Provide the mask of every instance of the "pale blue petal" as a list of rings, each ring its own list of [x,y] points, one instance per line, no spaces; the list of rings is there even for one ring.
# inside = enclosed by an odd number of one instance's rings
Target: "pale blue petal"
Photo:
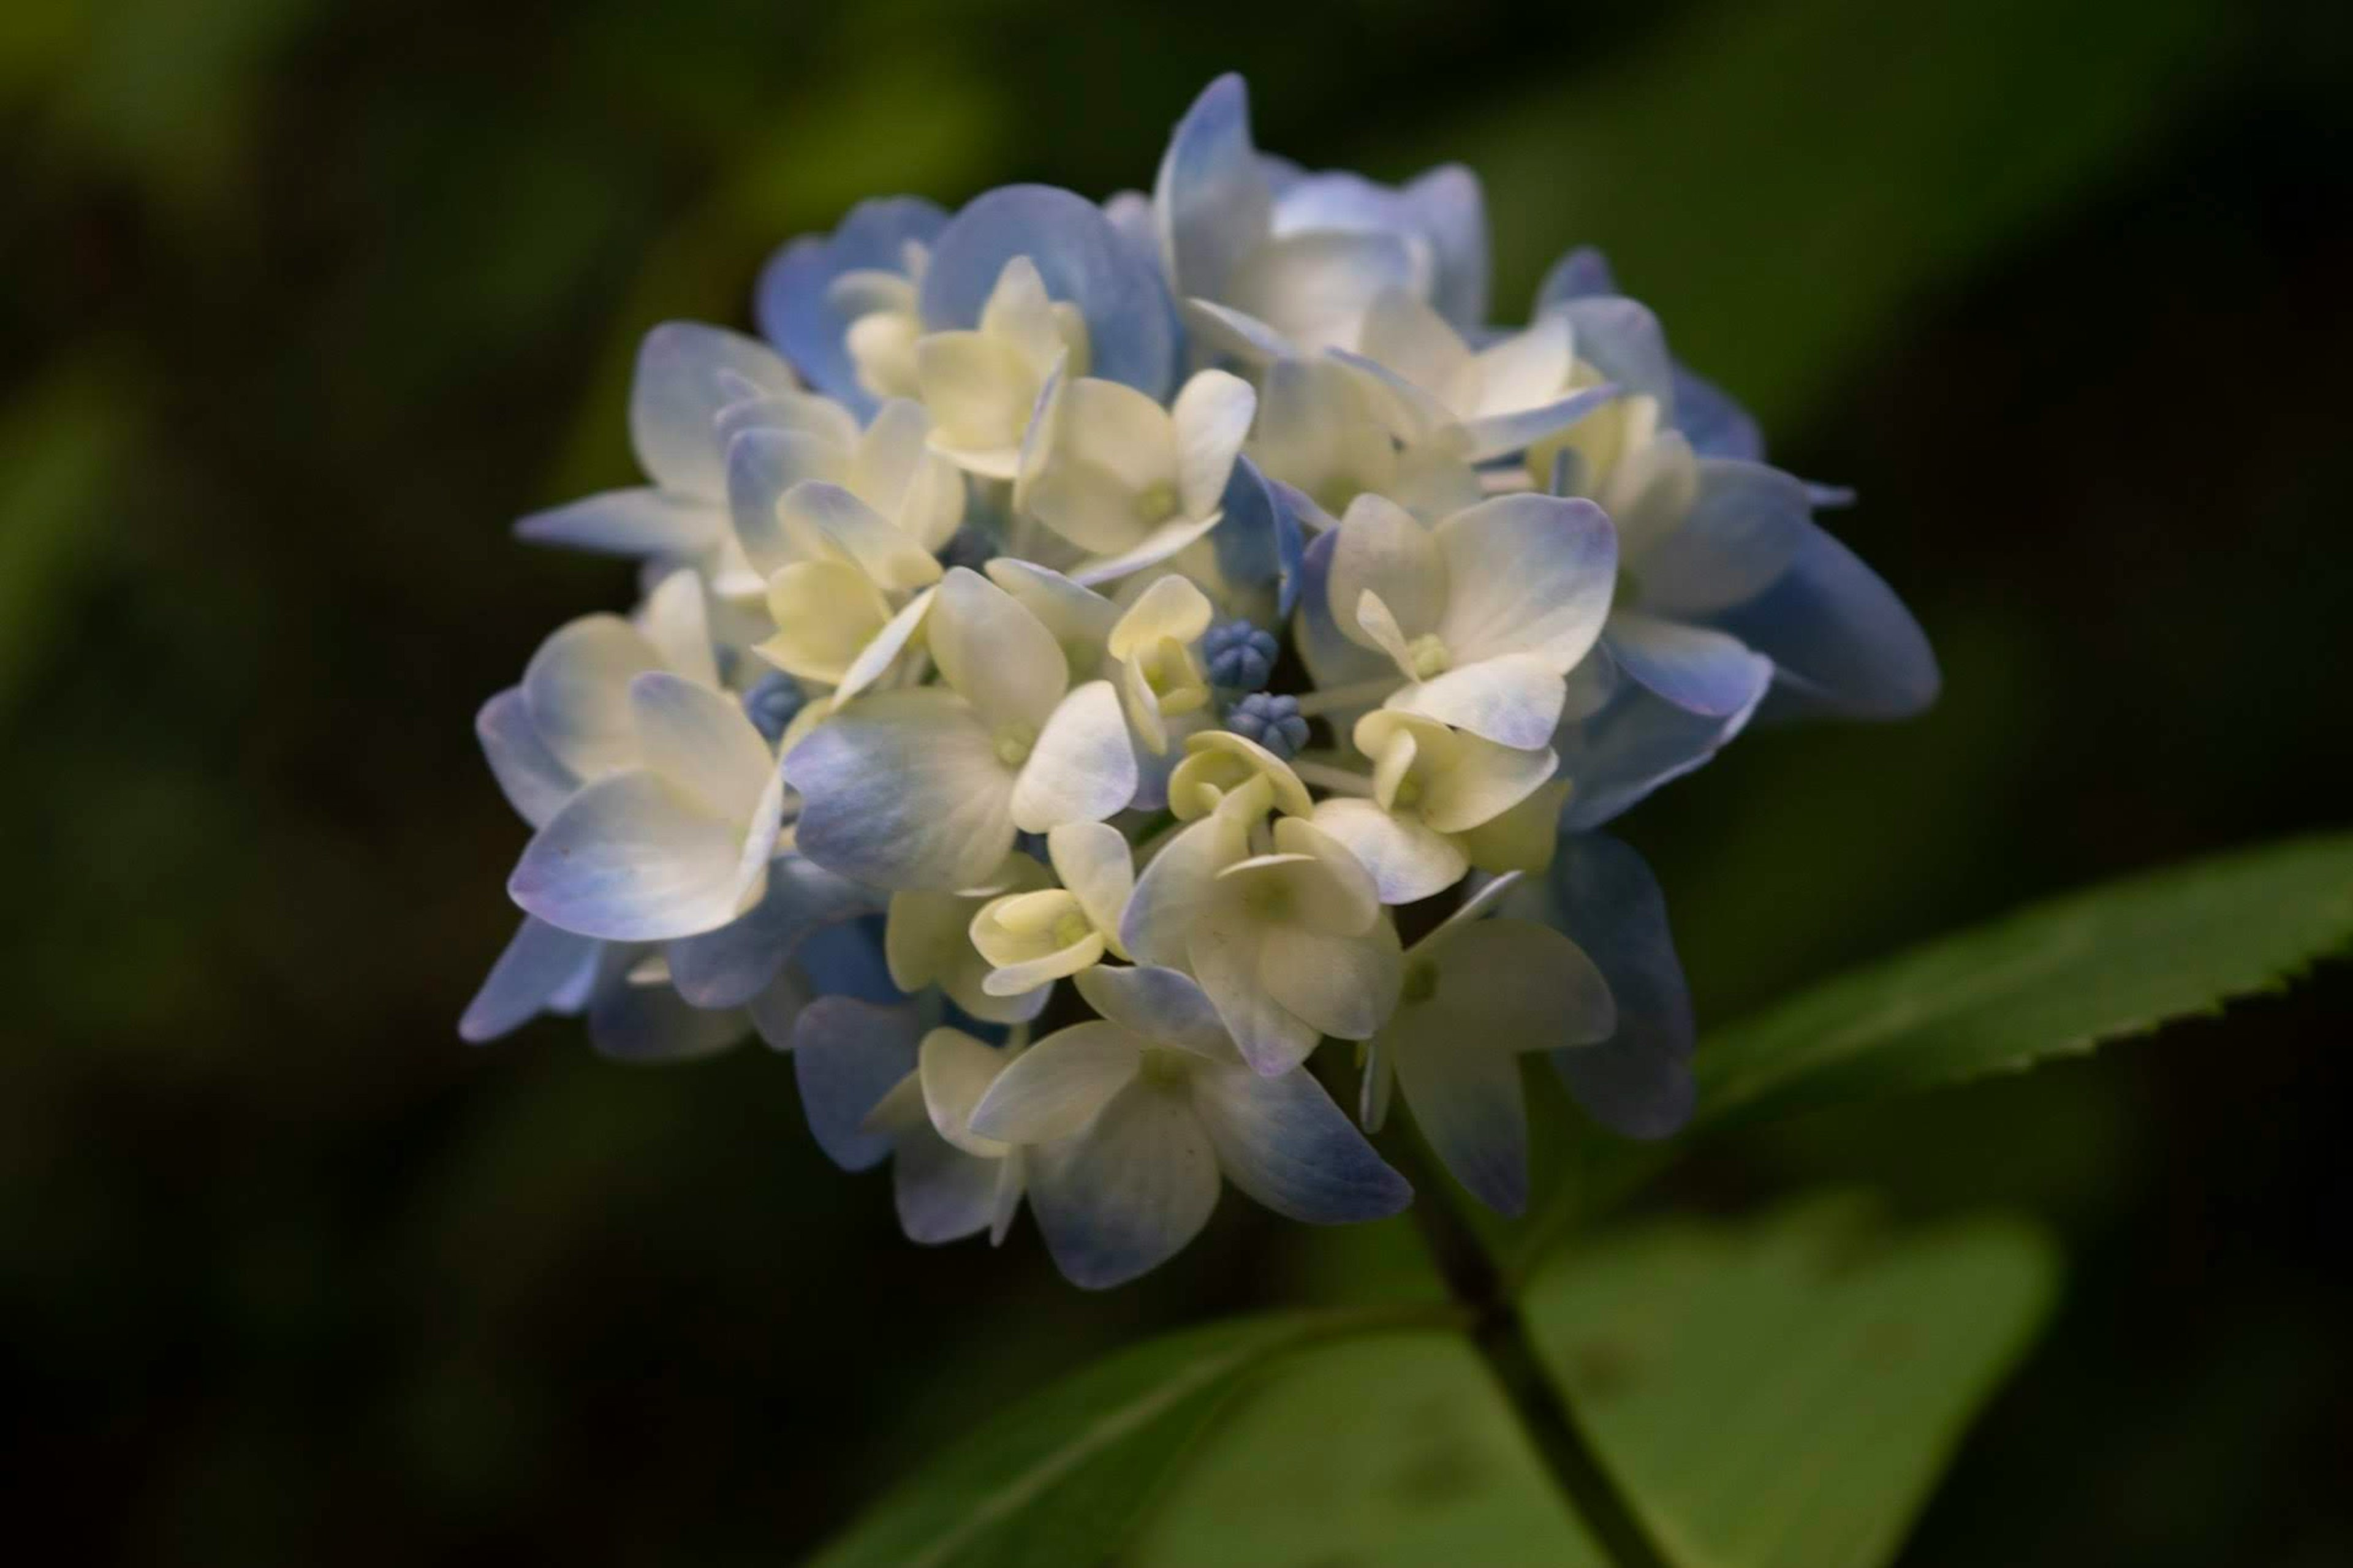
[[[878,1005],[897,1005],[908,998],[891,980],[881,939],[883,921],[881,916],[868,916],[857,921],[822,925],[802,941],[794,956],[794,966],[807,976],[816,994],[843,995]]]
[[[723,456],[716,429],[720,410],[741,397],[744,384],[773,393],[793,390],[794,378],[782,359],[758,340],[701,323],[672,321],[652,328],[641,343],[630,395],[628,420],[632,442],[643,471],[663,490],[715,503],[725,500]]]
[[[1766,453],[1761,430],[1754,417],[1724,390],[1678,363],[1674,368],[1674,421],[1697,456],[1716,457],[1762,462]]]
[[[1222,521],[1211,535],[1220,575],[1236,588],[1256,588],[1271,584],[1278,586],[1278,616],[1288,617],[1297,599],[1304,542],[1300,523],[1289,504],[1247,456],[1237,459],[1221,500]]]
[[[805,479],[836,478],[843,468],[840,449],[809,431],[759,428],[739,432],[727,443],[726,457],[728,511],[737,538],[753,567],[765,576],[792,563],[799,554],[786,534],[777,505],[787,489]]]
[[[611,1060],[653,1065],[702,1059],[734,1046],[748,1032],[749,1020],[742,1010],[710,1011],[691,1007],[667,985],[633,984],[627,974],[647,953],[643,947],[607,945],[601,955],[597,979],[586,1006],[586,1028],[592,1048]]]
[[[1708,458],[1697,464],[1698,489],[1684,520],[1629,565],[1640,584],[1640,606],[1680,618],[1694,617],[1753,600],[1779,580],[1789,569],[1811,531],[1810,490],[1799,479],[1767,466],[1738,459]]]
[[[1303,552],[1294,632],[1301,655],[1317,688],[1335,689],[1373,680],[1392,673],[1394,667],[1387,657],[1344,636],[1330,611],[1328,585],[1331,564],[1339,535],[1336,527],[1327,527],[1309,540]]]
[[[1546,274],[1538,289],[1535,313],[1585,297],[1619,293],[1613,273],[1603,253],[1595,247],[1578,247],[1560,258]]]
[[[1619,1031],[1605,1042],[1551,1052],[1553,1062],[1576,1100],[1603,1125],[1627,1137],[1648,1140],[1668,1137],[1688,1121],[1695,1094],[1689,1064],[1696,1034],[1688,991],[1669,929],[1664,898],[1647,865],[1632,848],[1602,834],[1586,834],[1564,840],[1548,876],[1540,883],[1524,883],[1505,899],[1504,910],[1546,920],[1577,942],[1607,979],[1617,1010]]]
[[[520,816],[535,828],[543,826],[580,787],[580,778],[550,751],[531,720],[522,688],[511,688],[493,696],[478,713],[476,727],[487,761],[501,788]]]
[[[483,1043],[503,1036],[543,1011],[556,1010],[557,1001],[582,983],[582,975],[596,969],[601,944],[526,916],[459,1020],[459,1035],[469,1043]]]
[[[1663,785],[1701,767],[1743,730],[1769,685],[1770,663],[1747,705],[1722,717],[1694,713],[1634,683],[1625,681],[1603,710],[1578,723],[1562,725],[1552,742],[1560,758],[1561,774],[1576,786],[1561,817],[1564,832],[1582,832],[1611,820]]]
[[[1247,89],[1242,78],[1229,72],[1208,84],[1176,127],[1158,171],[1154,195],[1155,216],[1175,294],[1219,297],[1233,267],[1268,238],[1272,197],[1251,142]]]
[[[889,1133],[864,1131],[861,1124],[888,1092],[915,1067],[923,1026],[914,1007],[881,1008],[842,997],[825,995],[800,1010],[793,1030],[791,1051],[803,1107],[812,1134],[826,1155],[845,1170],[860,1171],[880,1163],[892,1151]]]
[[[929,247],[947,223],[947,215],[934,204],[922,198],[901,196],[866,201],[855,206],[830,237],[803,237],[786,244],[767,263],[755,288],[755,316],[763,334],[783,351],[812,387],[848,405],[862,418],[873,409],[875,400],[860,386],[845,341],[849,324],[828,300],[829,284],[844,272],[863,269],[903,272],[905,245],[911,241]]]
[[[1825,714],[1861,719],[1892,720],[1912,716],[1930,707],[1939,691],[1940,676],[1934,652],[1917,622],[1887,584],[1831,535],[1810,522],[1793,562],[1779,582],[1762,595],[1714,617],[1714,622],[1776,661],[1776,684],[1762,710],[1768,717]]]
[[[1550,308],[1569,319],[1577,358],[1593,366],[1628,394],[1655,396],[1665,409],[1672,409],[1674,389],[1673,369],[1662,327],[1649,308],[1628,297],[1602,295],[1570,299]]]
[[[744,838],[739,826],[702,810],[679,788],[651,773],[633,770],[600,779],[577,794],[535,835],[508,883],[517,906],[563,929],[614,941],[662,941],[712,930],[735,917],[737,901],[748,889],[744,873]]]
[[[1620,386],[1606,383],[1533,408],[1473,419],[1462,426],[1471,443],[1468,458],[1479,462],[1516,454],[1540,440],[1575,425],[1601,405],[1622,395]]]
[[[1320,1225],[1378,1219],[1402,1211],[1412,1201],[1411,1184],[1382,1161],[1362,1134],[1310,1074],[1301,1068],[1269,1079],[1242,1067],[1201,1066],[1188,1076],[1195,1104],[1227,1179],[1261,1204],[1289,1218]]]
[[[965,206],[940,234],[919,295],[923,320],[933,331],[975,327],[1007,261],[1019,255],[1031,258],[1051,298],[1074,303],[1088,324],[1090,374],[1131,385],[1157,399],[1167,394],[1178,360],[1175,308],[1159,275],[1136,258],[1096,205],[1067,191],[1034,184],[1008,186],[987,193]]]
[[[670,943],[667,952],[672,981],[687,1002],[698,1007],[719,1008],[744,1005],[767,988],[788,956],[807,936],[825,924],[872,912],[880,906],[876,896],[860,885],[828,872],[797,854],[772,861],[763,899],[742,917],[715,931]]]
[[[1317,230],[1388,233],[1414,237],[1427,246],[1434,266],[1429,302],[1459,331],[1472,331],[1485,324],[1490,267],[1488,234],[1483,195],[1475,175],[1461,166],[1450,164],[1432,169],[1400,188],[1386,187],[1346,170],[1303,174],[1292,170],[1280,184],[1273,226],[1279,235]]]
[[[1459,1182],[1488,1206],[1509,1217],[1524,1213],[1528,1196],[1527,1128],[1518,1056],[1478,1047],[1476,1043],[1458,1036],[1451,1039],[1425,1038],[1417,1033],[1395,1042],[1393,1054],[1398,1091],[1405,1098],[1422,1137]]]
[[[872,693],[818,726],[785,760],[786,776],[804,798],[796,840],[802,854],[840,875],[882,888],[954,889],[982,885],[1012,847],[1015,833],[1010,805],[1015,775],[998,758],[989,733],[961,699],[938,689]]]
[[[939,1245],[959,1240],[987,1230],[994,1219],[1000,1160],[981,1158],[952,1146],[926,1123],[911,1130],[900,1139],[892,1157],[895,1207],[904,1235],[918,1245]]]
[[[1113,1098],[1085,1134],[1031,1151],[1030,1202],[1050,1252],[1064,1276],[1085,1289],[1105,1289],[1129,1281],[1170,1258],[1198,1235],[1214,1210],[1220,1186],[1217,1156],[1188,1098],[1158,1086],[1139,1082]]]
[[[632,557],[679,558],[695,556],[719,543],[723,514],[709,502],[669,494],[649,486],[597,493],[571,503],[527,515],[515,524],[515,536],[527,542]]]
[[[1603,640],[1619,670],[1667,701],[1691,713],[1718,719],[1750,710],[1761,697],[1773,674],[1772,662],[1725,633],[1630,611],[1617,611],[1606,625]]]

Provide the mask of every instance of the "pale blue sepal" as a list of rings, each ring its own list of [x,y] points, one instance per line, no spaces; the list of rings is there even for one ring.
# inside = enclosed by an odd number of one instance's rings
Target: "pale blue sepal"
[[[732,1047],[749,1032],[749,1018],[741,1009],[712,1011],[691,1007],[667,984],[634,983],[628,974],[650,951],[640,945],[606,944],[600,956],[597,975],[586,1009],[588,1040],[598,1053],[615,1060],[649,1065],[698,1060]]]
[[[1761,710],[1769,719],[1819,714],[1890,721],[1916,715],[1933,704],[1942,684],[1937,661],[1922,627],[1887,584],[1831,535],[1810,522],[1788,570],[1763,595],[1711,617],[1715,623],[1776,661],[1775,684]]]
[[[1606,626],[1602,639],[1619,670],[1676,707],[1696,715],[1720,719],[1751,710],[1762,696],[1774,670],[1772,662],[1725,633],[1629,610],[1614,612]]]
[[[649,486],[600,492],[566,504],[529,514],[514,524],[515,536],[525,542],[630,557],[685,558],[696,555],[720,542],[722,514],[706,501],[670,495]]]
[[[1229,72],[1213,80],[1197,98],[1174,130],[1155,178],[1152,210],[1172,288],[1180,295],[1220,296],[1232,268],[1266,240],[1271,219],[1272,195],[1251,141],[1247,88],[1241,76]]]
[[[1275,486],[1270,483],[1250,458],[1242,456],[1235,463],[1221,500],[1222,521],[1211,536],[1220,574],[1236,588],[1255,588],[1272,583],[1278,588],[1278,615],[1288,617],[1296,601],[1304,542],[1299,521]]]
[[[1603,1125],[1629,1138],[1662,1139],[1683,1128],[1692,1113],[1695,1090],[1689,1065],[1696,1032],[1687,987],[1670,930],[1663,894],[1645,861],[1630,847],[1603,834],[1585,834],[1563,839],[1550,872],[1540,881],[1526,881],[1505,897],[1503,912],[1547,921],[1576,941],[1604,975],[1616,1005],[1618,1031],[1605,1042],[1550,1052],[1554,1065],[1575,1099]]]
[[[1758,422],[1733,397],[1714,384],[1678,363],[1673,371],[1674,420],[1697,456],[1727,458],[1761,462],[1765,458],[1765,444]]]
[[[780,248],[766,264],[755,288],[754,313],[763,335],[781,349],[811,386],[853,408],[861,420],[872,412],[877,401],[860,384],[846,340],[849,324],[828,299],[829,285],[843,273],[863,269],[903,273],[906,245],[912,242],[928,247],[948,222],[946,212],[924,198],[899,196],[865,201],[853,207],[830,237],[801,236]]]
[[[893,1200],[902,1232],[911,1241],[926,1246],[948,1244],[987,1230],[995,1218],[1001,1161],[982,1158],[954,1147],[927,1123],[901,1133],[892,1155]]]
[[[795,854],[772,860],[764,898],[743,916],[716,931],[670,942],[667,952],[672,982],[690,1005],[709,1009],[745,1005],[770,984],[786,961],[807,936],[826,924],[876,911],[881,901],[869,890]]]
[[[1089,374],[1133,386],[1157,399],[1167,395],[1177,363],[1178,337],[1173,303],[1160,276],[1134,255],[1096,205],[1070,192],[1047,185],[1020,184],[992,190],[967,205],[940,234],[918,298],[923,322],[934,331],[974,327],[1008,260],[1025,255],[1035,264],[1050,297],[1076,304],[1089,329]]]
[[[1693,713],[1638,684],[1625,681],[1603,710],[1579,722],[1563,725],[1553,739],[1563,776],[1574,780],[1575,789],[1562,814],[1563,832],[1584,832],[1613,819],[1666,784],[1700,768],[1743,730],[1770,686],[1771,666],[1767,660],[1746,705],[1723,716]]]
[[[1216,1158],[1189,1098],[1179,1089],[1138,1080],[1113,1097],[1085,1133],[1030,1151],[1030,1205],[1057,1267],[1072,1283],[1088,1289],[1110,1289],[1145,1273],[1181,1250],[1202,1229],[1215,1207],[1221,1184]]]
[[[1514,1218],[1525,1211],[1528,1194],[1528,1133],[1519,1056],[1509,1052],[1480,1049],[1471,1041],[1460,1040],[1434,1048],[1428,1041],[1399,1048],[1394,1053],[1398,1091],[1411,1110],[1416,1127],[1452,1176],[1482,1203],[1501,1215]]]
[[[559,1011],[559,1002],[584,984],[584,974],[594,974],[601,944],[594,939],[580,937],[526,915],[458,1023],[459,1037],[472,1044],[485,1043],[511,1032],[543,1011]]]
[[[579,776],[553,754],[531,718],[522,687],[499,691],[478,711],[476,730],[489,764],[501,789],[522,817],[534,828],[543,826],[580,787]]]
[[[888,1092],[915,1067],[923,1024],[913,1006],[880,1007],[844,997],[823,995],[801,1009],[794,1026],[791,1050],[804,1110],[810,1131],[822,1151],[846,1171],[871,1169],[890,1155],[892,1141],[887,1132],[863,1131],[862,1123]]]
[[[1319,1225],[1378,1219],[1403,1211],[1413,1196],[1408,1181],[1387,1164],[1316,1080],[1303,1068],[1265,1078],[1245,1066],[1220,1067],[1206,1064],[1193,1068],[1189,1079],[1197,1110],[1210,1136],[1226,1178],[1258,1202],[1289,1218]]]

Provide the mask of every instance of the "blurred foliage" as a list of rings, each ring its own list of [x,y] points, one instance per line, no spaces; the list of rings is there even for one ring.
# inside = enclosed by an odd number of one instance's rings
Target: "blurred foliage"
[[[870,192],[962,196],[1014,177],[1101,190],[1147,184],[1169,122],[1218,69],[1251,76],[1264,145],[1389,176],[1462,157],[1488,178],[1507,309],[1564,242],[1602,243],[1693,359],[1771,414],[1782,459],[1864,494],[1835,524],[1917,605],[1947,662],[1947,700],[1917,725],[1758,733],[1628,822],[1663,879],[1704,1016],[1720,1021],[1810,978],[2055,888],[2344,818],[2343,563],[2336,367],[2353,348],[2353,17],[2325,2],[1683,0],[1646,8],[1398,3],[1103,8],[1064,0],[868,5],[26,0],[0,8],[0,702],[18,1001],[0,1062],[0,1377],[16,1516],[86,1561],[790,1561],[927,1452],[1060,1369],[1211,1310],[1425,1292],[1405,1228],[1317,1236],[1228,1204],[1208,1239],[1146,1288],[1083,1298],[1055,1280],[1026,1230],[998,1254],[910,1248],[891,1226],[887,1184],[837,1173],[807,1145],[785,1064],[755,1049],[676,1074],[613,1068],[558,1026],[470,1053],[450,1024],[510,924],[499,884],[522,837],[474,756],[468,716],[559,619],[621,598],[625,568],[515,547],[505,520],[626,472],[618,405],[635,336],[668,313],[737,320],[765,249]],[[2341,1147],[2343,971],[2126,1054],[1915,1101],[1827,1111],[1710,1150],[1659,1199],[1745,1212],[1799,1183],[1863,1183],[1914,1217],[2001,1201],[2062,1227],[2072,1279],[2052,1335],[1980,1426],[1905,1559],[1915,1563],[2318,1564],[2353,1558],[2353,1382]]]

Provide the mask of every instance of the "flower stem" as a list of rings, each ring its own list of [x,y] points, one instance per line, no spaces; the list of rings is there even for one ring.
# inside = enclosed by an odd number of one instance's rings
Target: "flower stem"
[[[1469,1335],[1536,1452],[1609,1559],[1618,1568],[1669,1568],[1669,1563],[1574,1420],[1567,1401],[1534,1351],[1524,1317],[1482,1243],[1457,1214],[1442,1184],[1446,1180],[1412,1136],[1399,1132],[1383,1151],[1412,1181],[1419,1195],[1410,1211],[1448,1291],[1470,1316]]]
[[[1391,675],[1349,685],[1299,693],[1295,698],[1301,715],[1311,716],[1349,707],[1377,704],[1407,682],[1402,676]]]
[[[1346,769],[1295,758],[1291,764],[1294,773],[1304,784],[1351,795],[1370,796],[1374,792],[1373,782],[1369,775]]]

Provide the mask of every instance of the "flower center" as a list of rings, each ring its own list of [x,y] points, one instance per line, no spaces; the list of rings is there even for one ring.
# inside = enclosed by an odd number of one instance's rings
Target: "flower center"
[[[1170,518],[1177,510],[1178,498],[1175,486],[1166,481],[1156,481],[1146,486],[1137,494],[1134,504],[1138,520],[1148,525],[1157,524]]]
[[[1181,1084],[1187,1075],[1187,1066],[1180,1053],[1162,1047],[1149,1047],[1143,1051],[1138,1075],[1145,1083],[1161,1088],[1171,1088]]]
[[[1416,679],[1429,679],[1444,673],[1451,668],[1451,654],[1445,643],[1433,632],[1414,638],[1409,645],[1408,651]]]
[[[1051,934],[1058,948],[1069,948],[1082,941],[1091,933],[1092,927],[1082,912],[1072,910],[1062,915],[1053,925]]]
[[[1037,731],[1026,724],[1013,723],[998,729],[994,738],[996,753],[1001,763],[1009,767],[1018,767],[1028,760],[1036,742]]]

